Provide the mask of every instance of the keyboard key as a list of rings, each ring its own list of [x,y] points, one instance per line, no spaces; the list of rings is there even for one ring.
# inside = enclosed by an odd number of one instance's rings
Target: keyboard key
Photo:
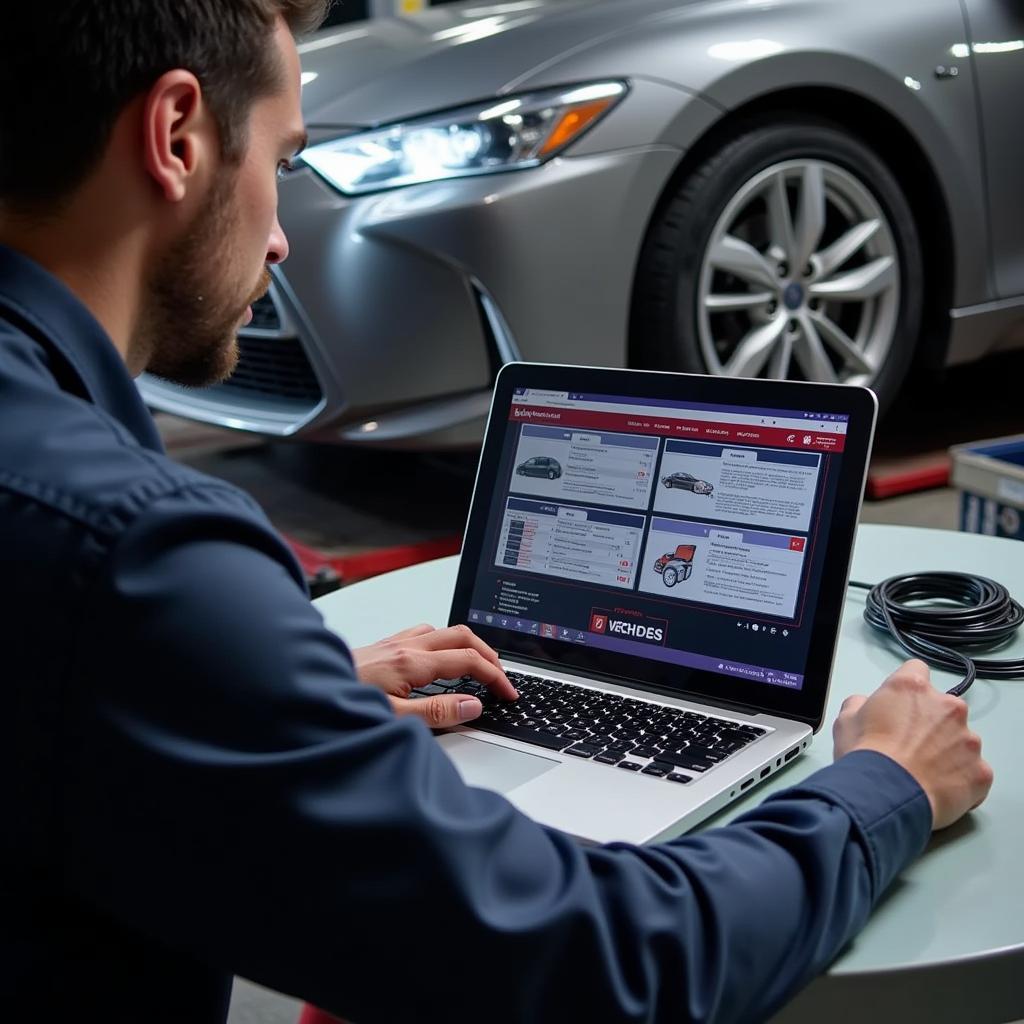
[[[660,765],[655,762],[648,765],[642,769],[642,773],[648,775],[656,777],[664,777],[668,772],[667,767]]]
[[[449,687],[436,683],[432,683],[423,687],[417,688],[412,691],[410,696],[415,697],[422,697],[449,692]]]
[[[480,682],[467,675],[453,680],[440,680],[412,692],[415,697],[447,692],[472,693],[484,703],[484,715],[474,723],[477,728],[551,749],[562,750],[575,756],[588,757],[632,771],[642,771],[643,762],[621,760],[627,753],[639,758],[653,758],[670,778],[669,768],[676,767],[699,773],[709,769],[768,731],[746,723],[734,722],[529,674],[515,672],[507,674],[521,694],[515,702],[498,701]],[[689,782],[689,775],[671,781]]]
[[[634,747],[633,752],[634,756],[652,758],[660,751],[658,747],[646,745],[639,745]]]
[[[515,724],[479,718],[472,722],[472,727],[483,731],[537,745],[552,750],[560,750],[570,742],[568,739]]]
[[[719,763],[725,759],[728,755],[705,746],[694,744],[689,745],[678,752],[683,754],[712,763]]]
[[[609,753],[616,753],[621,756],[633,750],[633,745],[629,743],[616,742],[611,744],[607,745],[606,750]]]
[[[691,781],[691,777],[677,772],[670,772],[667,776],[667,780],[675,782],[685,784]]]
[[[663,751],[658,756],[659,760],[674,766],[697,772],[703,772],[714,766],[714,763],[682,753],[667,751]]]
[[[730,755],[743,748],[746,744],[740,742],[730,741],[719,741],[712,749]]]

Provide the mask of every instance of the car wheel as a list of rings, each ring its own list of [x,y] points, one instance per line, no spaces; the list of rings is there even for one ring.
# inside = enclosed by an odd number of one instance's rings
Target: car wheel
[[[910,362],[922,320],[923,272],[919,237],[910,208],[895,177],[872,150],[831,123],[792,116],[735,135],[691,172],[654,214],[638,266],[631,329],[637,359],[644,365],[727,376],[787,378],[866,385],[875,390],[883,407],[893,398]]]
[[[556,477],[556,473],[552,470],[548,471],[548,476],[549,480],[554,480]]]
[[[663,570],[662,577],[664,584],[668,587],[672,587],[677,583],[678,577],[677,570],[671,566],[667,566]]]

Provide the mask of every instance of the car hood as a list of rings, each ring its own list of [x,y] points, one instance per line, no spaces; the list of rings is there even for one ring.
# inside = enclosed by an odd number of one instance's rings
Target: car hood
[[[303,110],[310,128],[373,126],[481,100],[528,85],[531,75],[548,68],[566,54],[595,45],[664,12],[708,0],[511,0],[489,3],[484,0],[467,0],[404,18],[381,18],[322,32],[299,45],[303,69]]]

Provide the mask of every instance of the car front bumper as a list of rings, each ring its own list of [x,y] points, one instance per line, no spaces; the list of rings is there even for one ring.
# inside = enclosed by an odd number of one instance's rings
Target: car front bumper
[[[286,267],[273,267],[270,319],[242,333],[242,374],[222,386],[188,390],[143,375],[139,385],[150,406],[211,423],[274,436],[404,447],[469,445],[479,441],[494,376],[502,364],[514,359],[605,365],[626,364],[629,305],[636,262],[650,212],[680,157],[671,147],[648,147],[556,160],[536,169],[425,184],[354,198],[340,195],[306,167],[280,184],[280,219],[292,247]]]

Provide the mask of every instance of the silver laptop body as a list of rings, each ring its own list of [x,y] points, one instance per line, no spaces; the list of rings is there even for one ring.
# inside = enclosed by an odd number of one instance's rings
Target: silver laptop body
[[[498,651],[516,686],[561,700],[563,685],[576,703],[613,707],[619,726],[654,720],[628,751],[587,753],[595,745],[582,741],[554,749],[523,741],[502,725],[497,733],[470,726],[445,733],[438,739],[467,783],[498,791],[533,819],[589,842],[651,842],[691,828],[791,762],[808,746],[823,718],[875,418],[874,396],[863,389],[769,381],[734,381],[638,371],[508,364],[498,378],[472,504],[450,621],[467,623]],[[712,579],[725,596],[714,608],[679,598],[684,583],[664,572],[690,573],[676,556],[700,561],[712,536],[741,537],[718,561],[735,569],[734,550],[753,551],[739,543],[758,536],[779,547],[778,532],[720,523],[736,507],[798,523],[789,495],[813,461],[807,451],[819,455],[812,497],[823,519],[809,517],[795,541],[800,559],[793,586],[804,587],[800,618],[732,606],[721,567]],[[559,514],[584,515],[587,508],[643,523],[643,565],[610,590],[585,576],[603,573],[600,565],[561,571],[559,562],[522,554],[526,542],[511,539],[517,515],[529,531],[533,509],[550,510],[549,494]],[[660,647],[640,650],[637,641],[609,638],[603,612],[559,626],[501,613],[480,600],[493,582],[552,603],[563,590],[579,603],[579,593],[648,609],[666,607],[666,632],[712,611],[711,629],[729,628],[709,657]],[[682,443],[656,435],[658,466],[714,464],[701,445],[718,452],[723,465],[713,485],[682,472],[637,485],[638,498],[618,483],[621,461],[610,447],[619,436],[604,428],[591,453],[579,447],[592,442],[572,418],[580,422],[623,423],[631,430],[684,430],[695,416],[698,433]],[[770,655],[764,668],[728,662],[731,649],[786,651],[790,633],[809,650],[806,672],[791,672],[784,682],[800,679],[799,688],[765,684],[783,679]],[[667,749],[680,724],[702,736],[732,737],[709,765]],[[646,428],[621,413],[594,412],[591,405],[640,393],[639,403],[661,401],[670,411]],[[514,421],[517,401],[523,409],[549,408],[569,421],[560,438],[560,423],[531,430]],[[710,536],[665,553],[653,538],[658,530],[693,529],[697,522]],[[769,480],[782,496],[758,501],[730,497],[745,487],[748,480]],[[666,658],[688,659],[711,670],[684,668],[678,693]],[[755,422],[737,442],[728,435],[748,425],[746,415],[701,411],[705,408],[753,410]],[[527,440],[561,456],[523,459]],[[528,718],[552,734],[567,723]],[[725,688],[740,689],[745,699],[714,699]],[[780,599],[769,591],[741,596],[738,601]],[[808,420],[805,432],[793,429],[791,412]],[[762,467],[749,468],[757,458],[788,460]],[[679,403],[650,397],[649,392],[676,395]],[[663,509],[698,509],[670,517]],[[724,465],[728,457],[741,464],[735,473]],[[647,571],[660,563],[661,583]],[[718,430],[710,445],[701,432]],[[795,553],[779,548],[778,559]],[[834,503],[825,521],[826,499]]]

